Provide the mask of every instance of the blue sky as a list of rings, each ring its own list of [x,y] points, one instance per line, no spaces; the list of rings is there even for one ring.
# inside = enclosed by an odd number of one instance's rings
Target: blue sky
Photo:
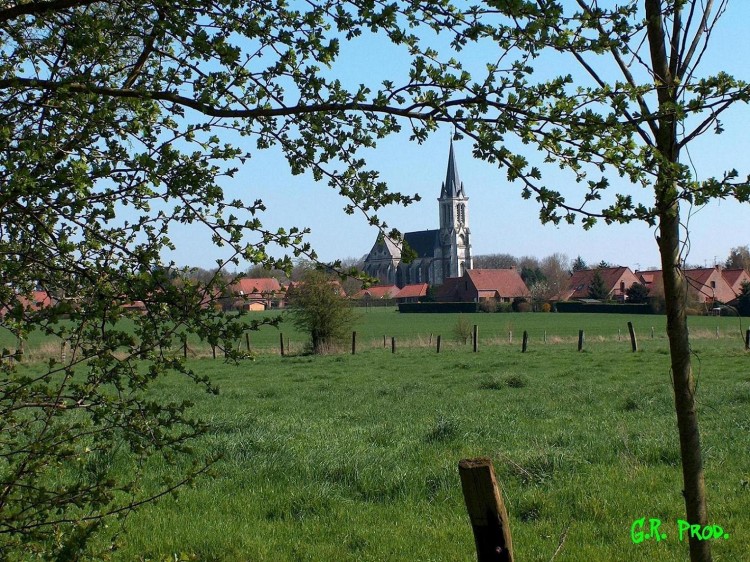
[[[453,143],[459,171],[468,199],[473,254],[504,253],[542,257],[559,251],[572,258],[579,255],[592,264],[602,260],[634,269],[660,266],[654,230],[644,223],[624,225],[598,225],[586,232],[578,225],[541,225],[536,201],[521,199],[520,186],[507,183],[504,171],[471,157],[471,141],[467,139]],[[263,218],[265,226],[308,226],[312,231],[308,238],[322,260],[362,256],[368,252],[378,233],[361,215],[347,216],[342,209],[347,202],[323,182],[315,183],[310,175],[292,176],[283,157],[272,151],[256,152],[233,179],[222,181],[228,197],[249,200],[262,198],[268,208]],[[443,128],[421,145],[408,141],[408,130],[379,142],[378,148],[364,153],[371,168],[376,169],[393,190],[421,195],[422,201],[405,208],[388,208],[377,214],[391,226],[407,232],[438,227],[437,199],[446,170],[451,130]],[[725,261],[731,247],[750,244],[750,206],[730,201],[716,201],[700,209],[683,208],[683,222],[689,218],[689,250],[686,255],[687,263],[710,266]],[[699,179],[735,166],[744,178],[750,171],[747,155],[750,108],[740,105],[722,119],[726,132],[718,137],[709,133],[690,146],[689,156]],[[701,66],[704,74],[721,69],[748,80],[745,59],[750,50],[750,41],[743,22],[750,21],[750,2],[734,1],[715,32],[707,58]],[[404,71],[407,65],[390,47],[369,36],[357,50],[343,50],[342,60],[330,72],[347,83],[376,82]],[[172,237],[179,249],[170,256],[179,265],[213,267],[218,251],[193,230],[178,229]],[[470,67],[484,56],[480,48],[455,55]],[[544,178],[577,190],[565,173],[556,171]],[[649,204],[650,194],[628,186],[622,186]],[[528,158],[537,158],[529,147]],[[541,67],[542,71],[558,70]]]

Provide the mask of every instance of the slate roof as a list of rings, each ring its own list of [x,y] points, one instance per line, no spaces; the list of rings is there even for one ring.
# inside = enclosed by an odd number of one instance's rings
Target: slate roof
[[[442,186],[440,199],[449,198],[465,197],[463,189],[463,185],[459,177],[454,154],[452,141],[451,140],[446,179]]]
[[[418,258],[434,257],[435,252],[434,250],[440,246],[439,235],[439,229],[404,233],[404,241],[416,254]]]

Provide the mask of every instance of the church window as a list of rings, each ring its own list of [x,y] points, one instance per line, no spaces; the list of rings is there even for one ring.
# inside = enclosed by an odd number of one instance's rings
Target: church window
[[[458,217],[458,221],[460,225],[465,223],[465,205],[462,203],[457,206]]]

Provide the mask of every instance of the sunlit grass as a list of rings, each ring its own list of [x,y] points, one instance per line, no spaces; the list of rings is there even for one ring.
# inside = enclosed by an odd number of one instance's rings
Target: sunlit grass
[[[482,347],[476,355],[466,346],[455,346],[438,355],[431,348],[369,349],[354,356],[288,357],[265,355],[235,366],[207,359],[192,364],[221,387],[221,395],[211,398],[175,381],[164,381],[157,391],[172,397],[191,397],[197,401],[196,414],[210,421],[210,431],[196,447],[203,454],[223,453],[211,477],[128,518],[119,560],[162,560],[182,552],[196,560],[475,560],[472,536],[458,481],[457,462],[466,457],[491,456],[511,517],[514,546],[519,560],[550,560],[567,528],[565,543],[555,560],[685,560],[688,542],[677,540],[675,521],[684,514],[678,444],[665,339],[644,342],[644,350],[634,354],[617,340],[598,342],[579,354],[573,345],[536,345],[525,355],[513,346]],[[731,534],[715,544],[716,560],[741,560],[750,549],[750,496],[748,462],[750,447],[750,357],[730,338],[696,344],[699,406],[711,519]],[[669,539],[634,545],[629,532],[634,519],[661,518]]]

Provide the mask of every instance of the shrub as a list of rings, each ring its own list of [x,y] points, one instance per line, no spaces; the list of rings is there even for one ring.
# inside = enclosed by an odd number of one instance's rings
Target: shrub
[[[463,316],[463,314],[459,314],[453,330],[454,336],[457,341],[466,344],[468,340],[472,333],[472,327],[468,319]]]
[[[486,299],[480,300],[479,305],[478,303],[478,308],[480,312],[494,313],[498,310],[498,303],[497,299],[491,298],[493,299]]]
[[[549,303],[543,303],[541,307],[541,311],[544,312],[550,312],[552,308],[551,304]]]

